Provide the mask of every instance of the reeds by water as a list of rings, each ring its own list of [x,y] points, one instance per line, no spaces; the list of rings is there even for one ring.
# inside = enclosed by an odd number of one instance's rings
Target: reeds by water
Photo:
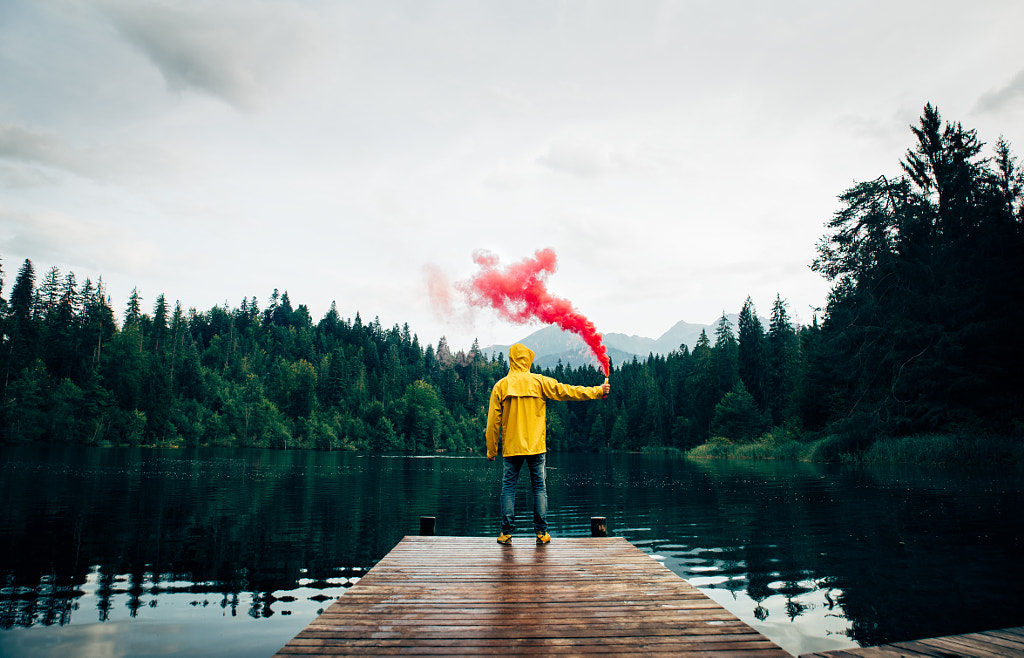
[[[739,443],[720,437],[688,451],[686,456],[696,459],[766,459],[800,461],[839,461],[853,463],[888,464],[897,463],[936,464],[1011,464],[1024,465],[1024,436],[996,436],[941,433],[894,438],[882,438],[864,447],[852,445],[838,436],[830,435],[810,442],[802,442],[789,437],[779,437],[769,433],[755,441]]]

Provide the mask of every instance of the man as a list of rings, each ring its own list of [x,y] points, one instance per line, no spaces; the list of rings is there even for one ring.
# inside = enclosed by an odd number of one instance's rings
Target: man
[[[607,380],[603,385],[591,387],[565,385],[552,378],[529,372],[534,358],[534,351],[519,343],[511,346],[509,352],[509,374],[495,384],[491,392],[486,432],[487,458],[493,461],[498,453],[499,433],[502,439],[503,477],[500,499],[501,511],[501,532],[497,540],[501,544],[510,544],[515,527],[514,512],[516,486],[520,470],[525,462],[529,469],[534,499],[534,527],[538,545],[550,542],[546,518],[547,505],[545,464],[546,460],[546,400],[586,400],[604,398],[610,390]]]

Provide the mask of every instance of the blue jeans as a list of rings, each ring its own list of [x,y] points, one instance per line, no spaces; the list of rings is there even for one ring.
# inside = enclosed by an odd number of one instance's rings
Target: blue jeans
[[[534,503],[533,507],[534,529],[537,534],[544,534],[547,530],[546,514],[547,510],[546,479],[546,454],[540,454],[503,457],[503,476],[500,500],[501,506],[501,532],[505,534],[511,534],[515,528],[515,506],[516,488],[520,470],[525,462],[529,469],[532,486]]]

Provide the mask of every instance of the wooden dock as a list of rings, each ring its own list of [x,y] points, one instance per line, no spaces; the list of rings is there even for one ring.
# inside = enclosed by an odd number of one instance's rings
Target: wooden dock
[[[498,545],[493,538],[409,536],[402,541],[350,589],[285,646],[277,655],[433,654],[638,654],[665,653],[677,656],[744,657],[786,657],[790,655],[661,564],[621,538],[554,538],[550,544],[538,547],[530,535],[518,535],[511,546]]]
[[[1024,658],[1024,626],[1000,630],[896,643],[882,646],[850,649],[804,654],[799,658],[897,658],[901,657],[972,658]]]

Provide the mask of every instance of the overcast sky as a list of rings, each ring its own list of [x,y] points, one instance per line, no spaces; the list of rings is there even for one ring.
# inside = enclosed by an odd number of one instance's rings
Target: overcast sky
[[[440,318],[427,299],[428,268],[458,280],[474,274],[473,250],[488,249],[510,264],[549,246],[559,255],[559,270],[547,280],[551,292],[570,299],[602,331],[658,337],[679,320],[708,324],[752,298],[760,315],[767,316],[777,293],[789,302],[791,315],[806,322],[828,292],[828,283],[808,268],[840,194],[855,182],[897,174],[925,102],[936,104],[945,120],[959,121],[991,146],[1002,134],[1018,156],[1024,149],[1024,3],[1019,0],[753,1],[577,2],[288,1],[0,0],[0,253],[6,298],[24,258],[32,259],[38,283],[51,267],[104,282],[119,318],[134,287],[150,314],[159,293],[201,311],[255,296],[263,309],[275,287],[320,319],[334,300],[343,317],[409,325],[425,346],[445,335],[454,348],[512,342],[538,327],[509,327],[489,312]]]

